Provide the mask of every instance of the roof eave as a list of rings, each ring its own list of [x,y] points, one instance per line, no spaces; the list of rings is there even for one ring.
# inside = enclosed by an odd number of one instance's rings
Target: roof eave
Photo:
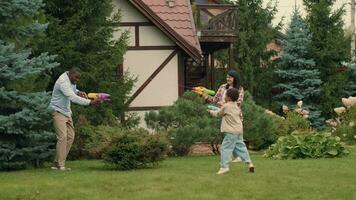
[[[140,0],[130,0],[131,3],[144,15],[153,22],[154,26],[155,25],[162,31],[171,39],[176,42],[177,45],[181,48],[190,56],[195,60],[198,62],[200,62],[202,58],[202,54],[201,50],[198,49],[190,44],[175,31],[168,25],[156,14],[148,7],[147,7],[145,3]]]

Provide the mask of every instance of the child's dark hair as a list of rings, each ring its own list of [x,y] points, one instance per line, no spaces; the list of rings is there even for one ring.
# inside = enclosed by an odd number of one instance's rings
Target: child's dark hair
[[[233,101],[237,101],[239,97],[239,90],[235,88],[231,88],[226,91],[226,95]]]

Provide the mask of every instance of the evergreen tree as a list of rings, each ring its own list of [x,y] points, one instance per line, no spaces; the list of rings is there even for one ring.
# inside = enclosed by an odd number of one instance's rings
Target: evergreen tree
[[[346,67],[348,77],[348,81],[346,85],[344,90],[345,94],[346,98],[347,97],[351,96],[356,97],[356,63],[350,62],[342,62],[343,66]]]
[[[295,10],[292,17],[290,26],[287,31],[287,35],[286,39],[282,41],[283,48],[283,53],[279,65],[279,69],[275,71],[281,81],[275,87],[280,89],[282,91],[274,97],[280,105],[286,105],[290,108],[295,107],[297,101],[301,100],[305,103],[303,107],[309,110],[310,114],[310,119],[315,127],[320,127],[323,123],[324,119],[320,118],[321,111],[318,111],[317,106],[317,101],[320,93],[321,83],[319,70],[315,68],[315,62],[308,57],[308,45],[310,45],[311,37],[306,24],[301,17],[297,9]]]
[[[123,55],[126,49],[126,42],[127,34],[123,34],[120,38],[114,40],[113,35],[114,31],[117,30],[120,20],[120,16],[118,11],[113,11],[112,0],[104,0],[100,1],[94,0],[70,1],[52,0],[46,0],[46,4],[45,11],[50,23],[47,33],[47,37],[42,43],[40,48],[54,54],[58,55],[57,60],[61,63],[61,67],[55,68],[53,79],[48,89],[52,89],[54,82],[59,75],[73,66],[78,67],[82,70],[82,76],[78,88],[84,91],[91,92],[105,92],[111,94],[111,103],[107,103],[97,107],[84,108],[74,106],[74,113],[80,113],[86,116],[90,123],[94,125],[103,124],[111,124],[116,123],[117,119],[126,109],[124,102],[128,97],[130,91],[133,85],[132,79],[126,76],[118,80],[117,65],[123,62]],[[75,118],[79,115],[74,115]]]
[[[316,63],[316,68],[320,70],[321,75],[320,77],[323,83],[320,96],[320,103],[323,114],[328,117],[333,113],[333,109],[341,104],[340,99],[343,95],[345,85],[347,78],[346,74],[339,70],[342,62],[350,59],[350,46],[348,38],[345,35],[343,28],[344,23],[343,22],[342,17],[345,11],[343,7],[334,11],[331,11],[336,0],[303,0],[307,13],[307,23],[312,36],[309,53]]]
[[[48,110],[49,96],[39,85],[44,83],[40,80],[47,76],[43,74],[59,64],[53,62],[54,56],[50,56],[46,53],[42,53],[37,56],[33,54],[28,46],[33,40],[34,36],[45,29],[48,26],[39,22],[35,19],[40,19],[39,10],[43,5],[42,0],[4,0],[0,2],[0,107],[0,170],[20,169],[32,166],[37,166],[50,158],[53,154],[53,143],[54,135],[51,130],[51,120],[50,111]]]

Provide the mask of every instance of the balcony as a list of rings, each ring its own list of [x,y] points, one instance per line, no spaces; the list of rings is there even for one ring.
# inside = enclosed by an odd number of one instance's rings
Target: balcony
[[[237,6],[228,4],[193,4],[194,17],[198,36],[201,43],[218,43],[230,43],[234,42],[237,38],[238,22],[238,10]]]

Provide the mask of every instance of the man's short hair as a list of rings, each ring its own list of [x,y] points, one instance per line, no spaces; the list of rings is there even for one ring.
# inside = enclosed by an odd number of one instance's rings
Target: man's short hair
[[[233,101],[237,101],[239,97],[239,90],[235,88],[231,88],[227,90],[226,95]]]
[[[72,67],[69,71],[69,73],[73,74],[74,73],[81,73],[81,70],[77,67]]]

